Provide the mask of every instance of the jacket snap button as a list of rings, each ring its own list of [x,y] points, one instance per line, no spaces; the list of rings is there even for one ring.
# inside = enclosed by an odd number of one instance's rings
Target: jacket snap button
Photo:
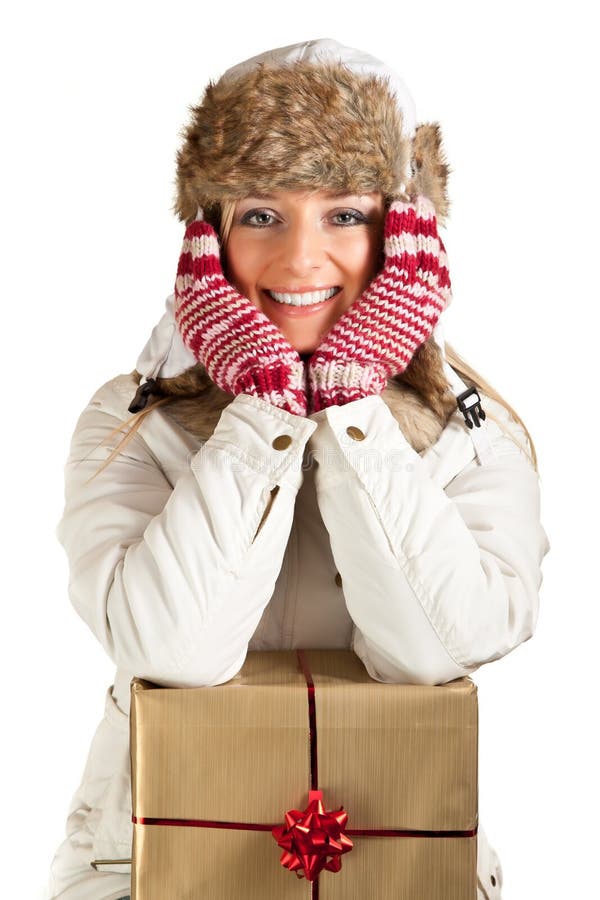
[[[365,439],[365,436],[361,429],[355,426],[350,426],[346,429],[346,433],[354,440],[361,441]]]
[[[492,886],[495,886],[496,884],[496,880],[494,875],[491,875],[491,882]]]
[[[280,435],[273,440],[272,443],[273,448],[277,450],[283,450],[290,446],[292,442],[292,437],[289,435]]]
[[[342,587],[342,578],[339,572],[335,574],[335,582],[338,587]]]

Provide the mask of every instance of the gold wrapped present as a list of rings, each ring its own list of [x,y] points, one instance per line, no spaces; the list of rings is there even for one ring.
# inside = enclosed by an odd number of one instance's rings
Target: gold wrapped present
[[[383,684],[371,679],[358,657],[350,650],[250,652],[240,673],[228,683],[214,687],[178,689],[160,687],[135,677],[131,684],[131,749],[133,825],[132,900],[294,900],[367,900],[473,900],[476,896],[477,832],[477,688],[468,677],[437,686]]]

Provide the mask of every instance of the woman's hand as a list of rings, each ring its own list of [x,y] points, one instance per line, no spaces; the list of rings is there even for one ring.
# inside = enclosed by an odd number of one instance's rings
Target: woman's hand
[[[244,393],[261,398],[296,415],[307,415],[305,367],[297,352],[268,317],[232,286],[225,278],[220,263],[220,250],[217,233],[211,225],[201,220],[196,220],[187,226],[178,265],[175,287],[174,316],[184,343],[204,367],[213,381],[223,390],[234,395]]]
[[[343,405],[366,396],[381,393],[386,386],[388,377],[401,373],[409,364],[415,352],[431,335],[443,310],[450,303],[451,293],[445,248],[438,234],[434,204],[420,194],[412,204],[398,200],[391,202],[385,221],[385,259],[383,268],[366,289],[333,326],[310,358],[308,364],[308,386],[313,412],[332,405]]]

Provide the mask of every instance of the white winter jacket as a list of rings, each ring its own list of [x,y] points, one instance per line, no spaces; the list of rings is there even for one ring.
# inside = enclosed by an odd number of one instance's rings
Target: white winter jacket
[[[374,679],[384,682],[437,684],[473,673],[480,666],[504,656],[532,635],[536,624],[542,561],[550,546],[540,520],[539,479],[528,457],[490,416],[507,426],[524,448],[527,436],[501,405],[482,395],[482,405],[489,417],[471,432],[458,408],[436,442],[420,453],[413,449],[381,396],[372,396],[304,418],[287,413],[259,399],[239,394],[224,410],[211,437],[200,441],[158,408],[152,411],[125,450],[95,479],[87,483],[121,437],[99,447],[104,438],[126,418],[137,384],[132,375],[119,375],[98,389],[77,421],[65,470],[65,509],[56,532],[70,563],[69,599],[117,666],[113,684],[107,689],[105,714],[94,735],[83,777],[69,808],[65,838],[53,860],[48,897],[66,900],[115,900],[129,893],[132,830],[128,748],[130,680],[135,675],[172,687],[214,685],[230,680],[242,667],[248,650],[352,647]],[[480,825],[478,850],[479,898],[501,897],[501,866]],[[453,372],[455,394],[466,388]]]

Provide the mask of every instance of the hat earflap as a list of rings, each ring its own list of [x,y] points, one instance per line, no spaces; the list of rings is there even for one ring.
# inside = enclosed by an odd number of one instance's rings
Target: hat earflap
[[[407,193],[413,198],[422,195],[431,200],[435,207],[437,223],[441,227],[445,226],[448,218],[450,206],[447,189],[448,174],[452,171],[446,160],[445,153],[442,143],[441,129],[438,123],[425,123],[417,126],[412,141],[410,165],[412,176],[406,187]]]

